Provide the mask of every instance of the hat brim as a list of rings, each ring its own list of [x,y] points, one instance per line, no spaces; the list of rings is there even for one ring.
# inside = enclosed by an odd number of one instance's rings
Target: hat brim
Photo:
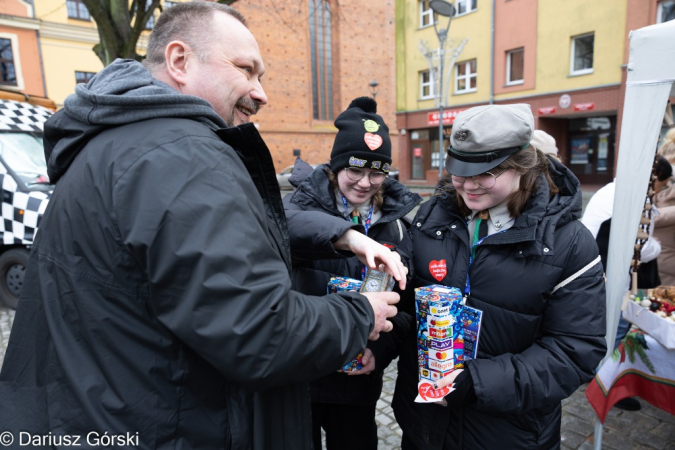
[[[508,158],[511,155],[507,155],[493,160],[489,162],[484,162],[478,163],[461,161],[453,157],[449,151],[445,161],[445,167],[449,174],[463,177],[467,177],[476,175],[487,172],[496,167]]]

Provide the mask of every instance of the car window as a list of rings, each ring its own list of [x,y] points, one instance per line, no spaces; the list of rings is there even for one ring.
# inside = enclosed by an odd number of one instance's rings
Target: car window
[[[22,179],[26,184],[43,183],[48,182],[47,170],[44,153],[42,138],[28,133],[0,133],[0,155],[5,161]]]

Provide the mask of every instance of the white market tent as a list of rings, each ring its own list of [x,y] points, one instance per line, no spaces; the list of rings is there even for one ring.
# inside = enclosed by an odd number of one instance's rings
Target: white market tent
[[[630,35],[630,54],[627,69],[627,78],[616,179],[616,187],[608,256],[607,279],[607,327],[608,357],[611,353],[626,287],[626,279],[633,253],[637,231],[642,213],[664,113],[669,96],[675,95],[675,20],[633,31]],[[602,424],[596,419],[595,434],[595,448],[600,450],[602,443]]]

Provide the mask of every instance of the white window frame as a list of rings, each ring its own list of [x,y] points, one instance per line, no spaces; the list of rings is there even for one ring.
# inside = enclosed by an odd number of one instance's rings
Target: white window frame
[[[7,39],[11,41],[12,53],[14,65],[16,80],[16,86],[8,85],[1,85],[2,89],[15,91],[14,90],[19,91],[25,89],[24,80],[22,74],[22,69],[19,52],[19,40],[17,34],[4,33],[0,32],[0,38]]]
[[[419,0],[419,28],[425,28],[434,25],[435,18],[434,13],[429,4],[429,0]],[[423,9],[426,2],[428,9]],[[428,20],[428,23],[424,24],[425,20]]]
[[[656,23],[663,23],[663,6],[666,5],[675,5],[675,0],[663,0],[665,1],[660,1],[657,6],[657,14]]]
[[[516,53],[523,53],[523,67],[524,65],[524,47],[520,48],[511,50],[507,52],[506,63],[506,85],[509,86],[515,85],[519,85],[524,83],[524,66],[523,69],[523,78],[518,80],[512,80],[510,79],[512,59],[512,55]]]
[[[473,12],[477,10],[477,4],[476,0],[455,0],[455,11],[456,9],[455,17],[462,16]],[[460,5],[464,5],[465,11],[459,14]]]
[[[477,90],[477,63],[476,59],[472,59],[455,64],[455,94],[462,94],[476,92]],[[460,91],[459,87],[459,83],[460,79],[466,80],[465,86],[468,87]],[[461,65],[466,65],[466,74],[460,76],[459,69]],[[471,73],[470,70],[472,61],[476,61],[476,72]],[[470,88],[472,78],[476,78],[476,88]]]
[[[574,69],[575,56],[576,46],[577,39],[586,38],[584,37],[594,36],[594,32],[590,32],[572,37],[571,49],[570,58],[570,75],[581,75],[590,74],[594,72],[594,67],[578,70]],[[594,65],[594,56],[595,38],[593,44],[593,67]]]
[[[420,100],[427,100],[435,98],[434,79],[434,73],[428,70],[419,72],[420,90]],[[425,86],[429,88],[429,95],[425,96],[424,91]],[[424,75],[428,75],[428,81],[424,82]]]

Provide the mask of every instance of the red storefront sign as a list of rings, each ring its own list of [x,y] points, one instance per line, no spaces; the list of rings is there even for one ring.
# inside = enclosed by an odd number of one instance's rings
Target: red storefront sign
[[[582,103],[576,104],[574,106],[574,111],[586,111],[593,110],[595,105],[594,106],[594,102],[590,102],[586,103]]]
[[[557,109],[555,106],[551,106],[553,107],[543,107],[538,109],[538,114],[541,115],[545,115],[552,114],[556,113]]]
[[[443,111],[443,125],[451,125],[454,121],[457,114],[465,110],[463,109],[459,110],[451,110]],[[439,125],[439,112],[437,111],[428,113],[427,118],[427,124],[431,126],[435,125]]]
[[[421,147],[417,147],[413,149],[414,158],[415,157],[422,157],[422,149]]]

